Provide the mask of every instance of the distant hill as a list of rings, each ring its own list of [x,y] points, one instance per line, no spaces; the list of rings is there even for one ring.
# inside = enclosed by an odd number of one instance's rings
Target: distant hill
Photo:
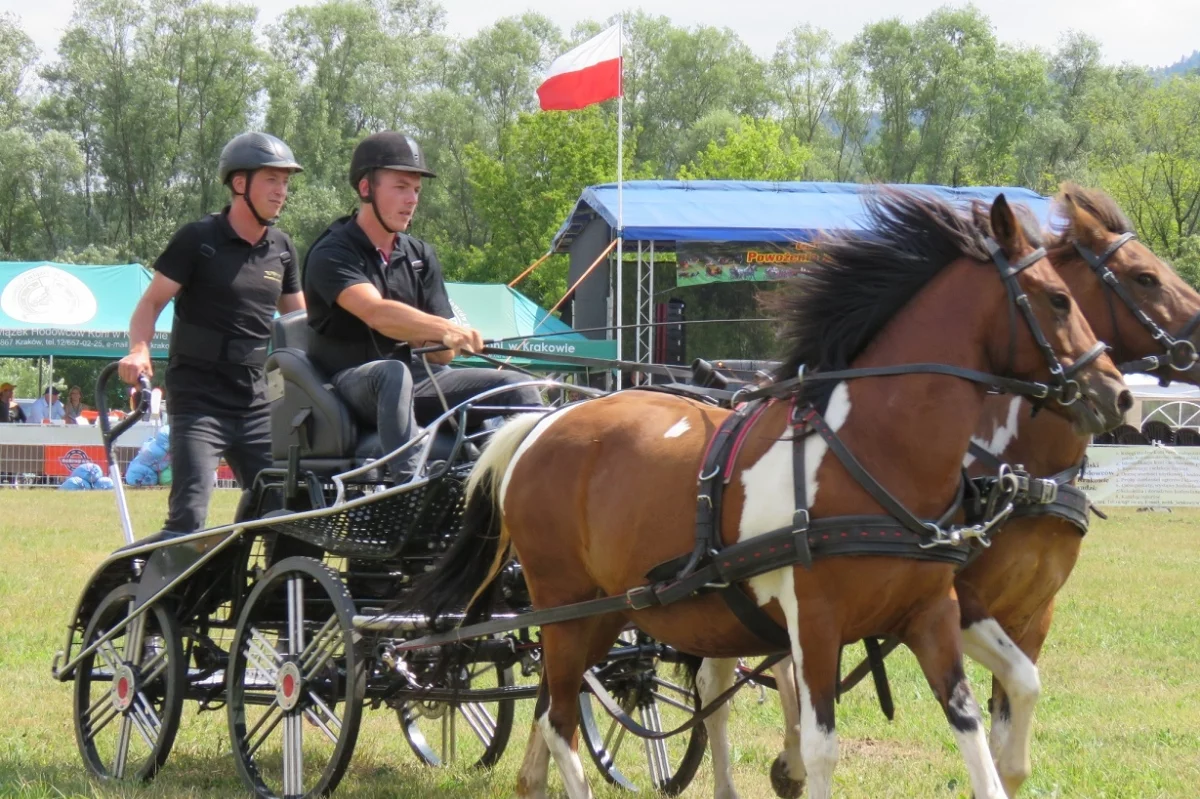
[[[1200,49],[1194,52],[1189,56],[1184,58],[1174,64],[1152,71],[1156,77],[1164,78],[1176,75],[1182,75],[1196,70],[1200,70]]]

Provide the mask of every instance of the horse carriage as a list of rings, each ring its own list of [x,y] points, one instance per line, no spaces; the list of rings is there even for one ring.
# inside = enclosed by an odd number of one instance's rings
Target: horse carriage
[[[1051,267],[1000,197],[985,217],[959,217],[936,203],[892,197],[874,207],[880,237],[832,245],[826,269],[782,307],[798,350],[762,384],[732,384],[702,364],[684,402],[640,389],[569,403],[591,389],[540,381],[551,406],[495,430],[480,417],[499,388],[423,422],[421,477],[399,487],[382,484],[378,443],[355,423],[303,355],[303,321],[281,319],[267,369],[279,398],[271,407],[275,465],[258,476],[235,522],[168,542],[126,546],[104,561],[82,593],[53,673],[75,684],[75,729],[85,764],[97,777],[150,777],[167,760],[185,699],[207,710],[225,706],[238,775],[260,796],[316,796],[336,787],[352,755],[364,709],[390,708],[417,757],[434,766],[466,750],[471,763],[495,764],[510,738],[515,700],[536,697],[535,726],[520,778],[520,795],[541,796],[552,756],[573,799],[590,795],[570,739],[576,730],[606,780],[634,788],[621,758],[642,754],[654,789],[677,794],[697,770],[710,731],[718,792],[729,780],[724,702],[790,655],[789,731],[805,730],[804,762],[777,760],[771,780],[779,795],[829,797],[836,749],[832,720],[842,644],[861,639],[881,664],[880,635],[891,634],[914,651],[957,737],[977,796],[995,799],[1012,793],[988,753],[978,708],[963,674],[958,605],[947,600],[956,573],[1018,506],[1051,505],[1058,488],[997,461],[991,475],[962,480],[962,457],[990,390],[1022,395],[1091,433],[1114,427],[1129,400],[1116,370]],[[1141,368],[1191,369],[1196,351],[1183,345],[1200,322],[1193,309],[1169,356],[1151,356]],[[938,421],[962,416],[954,434],[933,438],[916,420],[922,409]],[[692,665],[697,654],[708,658],[694,683],[672,679],[671,664]],[[862,378],[889,378],[892,393],[850,390]],[[905,479],[917,463],[941,470],[923,483]],[[586,520],[579,516],[581,485],[596,493]],[[892,426],[891,449],[862,420]],[[609,538],[605,549],[581,545],[580,531]],[[737,668],[736,656],[769,655],[757,668]],[[746,378],[768,363],[726,364]],[[881,412],[884,406],[912,416],[906,425]],[[884,513],[862,516],[863,497]],[[602,472],[611,479],[598,489],[590,475]],[[888,325],[879,350],[867,346]],[[590,449],[608,436],[621,445]],[[665,730],[667,712],[684,722]]]
[[[128,545],[108,556],[88,582],[72,615],[67,645],[55,660],[55,678],[73,681],[76,737],[85,766],[98,778],[149,779],[170,754],[186,701],[203,710],[226,709],[237,773],[260,796],[317,796],[335,789],[350,761],[365,708],[395,712],[400,732],[420,762],[436,766],[456,761],[490,767],[501,758],[513,730],[515,701],[535,696],[537,684],[519,684],[540,669],[538,637],[529,626],[435,650],[396,653],[396,645],[430,631],[448,629],[463,620],[460,613],[434,618],[397,612],[413,579],[427,571],[454,540],[461,520],[463,487],[490,430],[488,402],[506,389],[495,389],[423,422],[426,431],[411,446],[422,447],[423,477],[394,487],[380,477],[385,461],[375,431],[362,430],[304,353],[304,311],[277,319],[267,374],[277,398],[272,405],[273,468],[263,471],[243,497],[236,522],[167,542],[134,545],[123,493],[116,490]],[[604,698],[651,729],[695,709],[695,692],[672,674],[680,654],[631,629],[595,671],[609,695]],[[650,787],[673,795],[687,786],[701,762],[706,741],[702,727],[694,727],[678,743],[628,744],[589,693],[580,696],[584,743],[608,781],[633,789],[634,775],[649,771]],[[491,618],[517,621],[530,608],[519,566],[513,563],[501,580],[502,606]],[[537,382],[552,404],[526,411],[545,413],[565,401],[599,393],[586,387],[544,380]],[[113,428],[103,414],[102,434],[110,464],[113,442],[148,410],[149,393],[143,385],[141,408]],[[116,364],[103,371],[97,393],[101,404]],[[452,653],[453,669],[438,667]]]

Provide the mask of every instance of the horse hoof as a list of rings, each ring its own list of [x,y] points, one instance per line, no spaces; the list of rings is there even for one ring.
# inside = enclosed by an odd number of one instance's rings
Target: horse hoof
[[[798,799],[802,796],[805,785],[804,780],[795,780],[789,776],[787,766],[781,756],[777,756],[772,765],[770,772],[770,781],[775,794],[782,799]]]

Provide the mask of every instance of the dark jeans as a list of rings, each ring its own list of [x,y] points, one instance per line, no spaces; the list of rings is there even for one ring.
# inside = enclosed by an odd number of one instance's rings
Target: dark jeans
[[[203,528],[214,481],[213,476],[223,455],[233,471],[240,486],[248,490],[259,471],[271,465],[270,417],[268,408],[236,417],[180,413],[171,414],[170,443],[172,478],[169,501],[169,514],[164,529],[175,534],[191,533]],[[244,491],[242,505],[246,504],[248,493]],[[245,511],[239,507],[239,516]]]
[[[336,373],[332,381],[336,390],[360,422],[378,429],[384,454],[395,450],[413,438],[420,423],[428,423],[445,411],[436,389],[440,390],[450,408],[489,389],[507,385],[517,385],[531,380],[528,376],[512,371],[483,368],[435,368],[436,387],[422,367],[418,367],[416,382],[408,364],[398,360],[379,360]],[[526,406],[543,404],[538,390],[532,386],[496,395],[483,404],[495,406]],[[388,464],[394,479],[400,479],[414,470],[417,453],[413,451],[408,459]],[[502,415],[502,412],[482,412],[474,418]]]

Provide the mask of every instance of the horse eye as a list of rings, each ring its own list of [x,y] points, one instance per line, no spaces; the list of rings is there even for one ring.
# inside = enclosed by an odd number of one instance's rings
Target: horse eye
[[[1158,280],[1152,273],[1141,273],[1136,276],[1135,281],[1141,286],[1148,288],[1156,288],[1159,284]]]
[[[1050,305],[1057,310],[1064,311],[1069,311],[1071,307],[1071,302],[1070,297],[1065,293],[1060,292],[1050,295]]]

